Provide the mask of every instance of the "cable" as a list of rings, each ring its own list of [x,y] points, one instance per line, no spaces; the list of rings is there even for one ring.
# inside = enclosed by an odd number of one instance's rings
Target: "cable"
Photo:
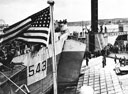
[[[25,94],[28,94],[22,89],[15,83],[8,77],[2,72],[0,71],[1,74],[5,77],[18,88]]]

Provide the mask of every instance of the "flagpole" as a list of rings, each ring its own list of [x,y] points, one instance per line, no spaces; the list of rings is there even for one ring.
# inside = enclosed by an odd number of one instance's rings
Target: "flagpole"
[[[55,46],[54,33],[54,28],[53,15],[53,11],[54,1],[52,0],[48,0],[47,2],[50,6],[50,10],[51,24],[51,33],[52,43],[53,55],[52,60],[53,64],[52,62],[53,72],[53,82],[54,94],[57,94],[57,69],[56,65],[57,67],[56,60],[55,50]]]

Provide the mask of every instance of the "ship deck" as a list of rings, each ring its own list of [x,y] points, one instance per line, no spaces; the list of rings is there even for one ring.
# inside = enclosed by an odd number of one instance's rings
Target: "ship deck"
[[[12,80],[14,79],[11,79],[11,78],[20,72],[26,67],[22,65],[15,65],[13,69],[12,70],[0,71],[0,85],[1,85],[7,81],[8,81],[7,77]]]

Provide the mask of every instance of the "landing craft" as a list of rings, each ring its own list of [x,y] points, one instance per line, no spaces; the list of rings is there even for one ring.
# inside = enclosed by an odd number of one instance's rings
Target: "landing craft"
[[[47,93],[52,89],[53,83],[52,63],[52,45],[50,44],[46,47],[39,44],[31,44],[27,43],[27,44],[20,41],[18,41],[14,40],[16,41],[12,41],[3,46],[2,45],[1,51],[3,48],[5,52],[3,53],[9,54],[5,51],[8,50],[15,51],[15,54],[9,62],[8,60],[4,63],[9,63],[7,68],[3,65],[1,65],[0,84],[0,88],[1,88],[0,92],[1,92],[0,94],[8,94],[11,92],[15,92],[10,94],[23,94],[25,93],[21,90],[22,89],[26,92],[28,92],[32,94],[36,94]],[[56,48],[56,54],[57,64],[58,64],[64,43],[67,38],[68,34],[65,30],[65,34],[61,34],[61,30],[60,32],[55,33],[56,39],[57,39],[55,43]],[[9,46],[10,45],[16,45],[16,47],[14,46],[10,49]],[[3,59],[5,59],[5,57],[0,57]],[[14,67],[10,67],[12,64],[13,66]],[[19,87],[21,87],[21,88],[20,90]],[[12,54],[11,52],[10,54]],[[13,61],[13,64],[12,63]]]
[[[16,29],[12,27],[14,27],[18,28],[25,20],[29,21],[29,17],[3,30],[9,31],[7,30],[11,31],[11,29],[13,34],[11,37],[7,31],[4,35],[1,36],[2,42],[1,40],[0,52],[1,50],[0,61],[0,94],[29,94],[27,93],[34,94],[46,94],[50,93],[53,87],[54,82],[53,79],[53,72],[52,68],[53,64],[52,58],[54,57],[52,56],[53,50],[52,52],[53,47],[50,41],[49,41],[47,46],[41,45],[43,44],[37,43],[26,42],[16,39],[11,39],[20,31],[14,30]],[[55,67],[59,70],[57,71],[58,77],[58,82],[61,87],[62,83],[65,85],[69,84],[73,82],[77,83],[80,72],[80,68],[84,54],[85,48],[85,44],[83,43],[77,42],[76,40],[68,39],[68,34],[69,36],[68,29],[66,28],[67,29],[63,28],[68,26],[64,23],[61,28],[58,32],[55,32],[55,53],[56,63],[57,63]],[[25,29],[20,30],[22,31],[27,30],[28,32],[28,27],[24,26]],[[80,50],[76,48],[76,44],[79,49],[80,46]],[[33,22],[31,25],[34,26]],[[37,13],[36,16],[38,15]],[[29,16],[32,17],[34,16]],[[16,31],[15,33],[13,32]],[[66,70],[68,71],[63,71]],[[61,78],[64,77],[63,79]],[[67,79],[69,80],[64,80]]]

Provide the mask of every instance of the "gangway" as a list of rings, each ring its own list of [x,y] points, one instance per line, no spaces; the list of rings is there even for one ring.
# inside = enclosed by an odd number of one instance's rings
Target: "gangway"
[[[122,32],[113,32],[101,33],[92,33],[95,34],[102,34],[108,36],[113,36],[124,35],[128,34],[128,31],[124,31]],[[85,33],[85,36],[89,34],[91,33]],[[84,37],[83,35],[82,37]]]
[[[95,43],[96,41],[95,46],[95,51],[97,49],[101,50],[106,46],[108,42],[108,38],[110,37],[122,35],[128,35],[128,31],[123,31],[125,32],[112,32],[100,33],[102,32],[96,33],[91,33],[92,34],[96,35],[95,36]],[[84,33],[86,34],[80,37],[87,39],[85,40],[88,41],[89,41],[89,38],[88,37],[90,33],[89,33]],[[87,46],[89,47],[89,43]],[[87,41],[86,43],[88,43]]]
[[[107,34],[107,36],[115,36],[128,34],[128,31],[123,31],[125,32],[108,32],[103,34]]]

